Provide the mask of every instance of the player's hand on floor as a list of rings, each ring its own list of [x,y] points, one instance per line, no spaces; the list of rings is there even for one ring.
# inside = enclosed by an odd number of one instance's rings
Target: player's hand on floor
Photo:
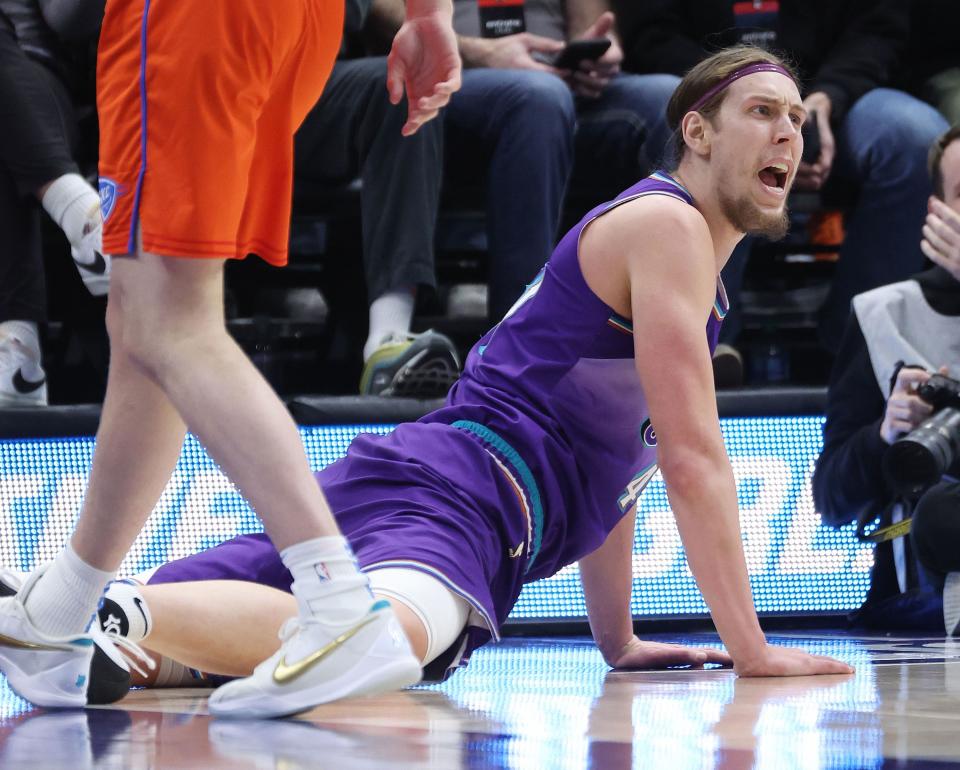
[[[855,670],[852,666],[832,658],[807,653],[801,650],[767,645],[760,653],[748,660],[734,662],[734,669],[740,677],[772,677],[844,674],[852,674]]]
[[[607,659],[608,664],[618,669],[659,669],[677,666],[688,666],[694,668],[701,668],[708,663],[730,666],[734,663],[728,653],[712,648],[695,648],[672,644],[644,641],[634,636],[620,651],[614,659]]]
[[[402,130],[404,136],[411,136],[425,123],[434,118],[461,84],[461,63],[449,15],[436,13],[407,19],[395,37],[388,59],[387,86],[391,103],[398,104],[405,93],[408,101],[408,119]]]

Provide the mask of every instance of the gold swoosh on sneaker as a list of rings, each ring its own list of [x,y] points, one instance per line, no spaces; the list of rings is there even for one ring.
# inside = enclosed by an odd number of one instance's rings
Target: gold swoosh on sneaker
[[[278,684],[286,684],[296,679],[337,649],[350,639],[366,626],[378,618],[372,616],[344,632],[327,644],[299,661],[288,665],[285,654],[277,664],[273,673],[273,679]]]
[[[16,649],[40,651],[54,651],[59,652],[70,651],[69,647],[46,645],[32,643],[10,637],[0,634],[0,646],[4,647],[8,647]]]

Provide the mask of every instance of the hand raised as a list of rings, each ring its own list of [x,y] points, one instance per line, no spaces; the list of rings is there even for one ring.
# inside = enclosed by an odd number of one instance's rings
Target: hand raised
[[[928,202],[928,212],[923,231],[923,238],[921,242],[921,250],[929,259],[949,272],[960,282],[960,214],[935,197],[931,197]]]

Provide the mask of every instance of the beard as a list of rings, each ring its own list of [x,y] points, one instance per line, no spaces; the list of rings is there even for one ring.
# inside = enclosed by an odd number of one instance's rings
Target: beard
[[[728,220],[736,229],[749,235],[755,235],[762,236],[773,242],[784,238],[788,232],[790,223],[786,205],[777,214],[766,214],[746,197],[735,199],[721,194],[720,202],[722,211]]]

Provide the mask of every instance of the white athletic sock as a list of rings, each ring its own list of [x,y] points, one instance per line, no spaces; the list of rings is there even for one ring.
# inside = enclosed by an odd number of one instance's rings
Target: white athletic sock
[[[7,336],[15,338],[25,347],[39,359],[41,355],[37,323],[31,321],[11,320],[0,323],[0,339]]]
[[[351,548],[345,537],[338,536],[316,538],[298,543],[281,551],[281,559],[294,578],[292,591],[298,602],[302,616],[315,616],[330,623],[345,623],[358,618],[368,611],[373,601],[367,577],[360,572]]]
[[[115,573],[96,569],[82,560],[68,543],[63,550],[34,585],[25,600],[25,607],[28,615],[35,626],[50,636],[67,636],[84,632],[94,616],[101,598]]]
[[[91,225],[96,226],[100,202],[98,193],[83,177],[75,173],[69,173],[63,175],[53,182],[43,196],[41,202],[43,207],[57,225],[61,228],[72,245],[77,246],[85,233],[89,231]]]
[[[415,291],[411,288],[402,288],[386,292],[371,303],[369,311],[369,334],[363,350],[364,361],[368,360],[375,350],[389,337],[394,334],[404,335],[409,332],[415,306]]]

